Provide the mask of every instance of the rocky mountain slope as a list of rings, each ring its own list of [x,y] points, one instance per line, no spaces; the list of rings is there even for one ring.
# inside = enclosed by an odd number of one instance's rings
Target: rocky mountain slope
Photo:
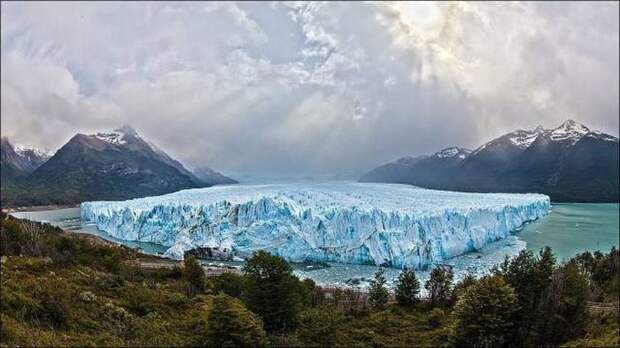
[[[545,129],[541,127],[531,130],[518,130],[494,139],[471,152],[464,149],[448,148],[432,156],[406,157],[379,167],[366,174],[359,180],[365,182],[387,182],[404,183],[431,188],[464,191],[489,192],[537,192],[547,194],[555,201],[590,202],[619,202],[619,148],[618,138],[589,128],[572,120],[568,120],[555,129]]]
[[[13,146],[6,137],[2,137],[0,141],[0,164],[3,172],[2,177],[15,177],[28,175],[40,166],[52,156],[37,149],[20,146]]]
[[[201,180],[212,185],[234,184],[239,182],[235,180],[209,168],[210,167],[200,167],[193,170],[192,173]]]
[[[206,187],[215,184],[200,179],[163,151],[145,140],[131,127],[125,126],[111,132],[92,134],[76,134],[50,158],[32,171],[24,170],[24,157],[14,159],[16,152],[11,152],[9,147],[5,152],[3,144],[2,158],[13,159],[9,163],[18,163],[13,166],[20,170],[17,176],[7,175],[4,181],[5,174],[3,170],[3,205],[31,205],[76,203],[86,200],[116,200],[163,194],[189,188]]]

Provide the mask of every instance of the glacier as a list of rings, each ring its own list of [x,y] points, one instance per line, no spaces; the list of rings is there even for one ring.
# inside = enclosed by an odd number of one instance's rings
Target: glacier
[[[81,220],[94,223],[98,229],[118,239],[157,243],[168,248],[164,255],[173,258],[181,259],[186,251],[200,247],[209,247],[227,251],[236,257],[245,257],[258,250],[265,250],[294,262],[310,262],[321,261],[425,269],[450,258],[480,249],[486,245],[509,236],[524,224],[548,214],[551,208],[549,196],[540,194],[470,193],[430,190],[407,185],[342,182],[327,183],[302,183],[223,186],[185,190],[166,195],[122,201],[83,202],[80,207]]]

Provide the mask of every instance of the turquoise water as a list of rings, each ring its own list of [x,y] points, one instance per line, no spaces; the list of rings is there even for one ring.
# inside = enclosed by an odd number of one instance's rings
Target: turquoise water
[[[80,218],[80,208],[65,208],[63,209],[49,210],[43,211],[21,212],[15,212],[11,214],[16,217],[36,221],[48,223],[68,231],[91,234],[116,243],[121,244],[140,251],[144,253],[155,254],[162,254],[167,248],[158,244],[145,242],[128,241],[118,239],[107,234],[106,232],[98,230],[94,224],[88,223],[83,223]]]
[[[619,246],[619,204],[553,204],[552,213],[528,225],[515,235],[486,246],[479,252],[467,254],[445,261],[454,268],[456,280],[468,273],[479,275],[484,274],[493,265],[502,261],[506,255],[515,255],[525,247],[536,252],[546,245],[552,248],[558,260],[569,258],[585,250],[598,250],[607,251],[614,245]],[[70,208],[46,211],[12,213],[16,217],[51,223],[64,229],[78,233],[87,233],[97,235],[105,239],[151,254],[162,254],[167,248],[153,243],[138,242],[119,240],[99,230],[92,224],[81,223],[79,208]],[[302,267],[295,267],[295,273],[302,278],[310,278],[321,284],[335,286],[351,286],[351,281],[357,281],[359,287],[365,287],[376,271],[378,267],[367,265],[358,265],[330,263],[331,267],[310,270]],[[385,275],[390,286],[398,276],[400,269],[387,269]],[[423,283],[429,276],[429,271],[418,271],[417,275]],[[238,267],[239,263],[229,263]]]
[[[536,252],[547,245],[552,248],[558,260],[567,259],[586,250],[595,251],[593,250],[609,251],[612,246],[618,247],[620,238],[619,204],[593,204],[571,203],[555,203],[552,207],[552,213],[526,226],[516,235],[527,243],[527,248]]]

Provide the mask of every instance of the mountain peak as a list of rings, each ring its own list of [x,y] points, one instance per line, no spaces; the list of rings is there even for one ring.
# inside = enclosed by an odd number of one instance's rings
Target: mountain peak
[[[552,140],[560,141],[565,140],[570,140],[574,143],[590,131],[588,127],[571,119],[567,119],[569,120],[564,121],[560,126],[552,130],[550,136]]]
[[[589,130],[587,127],[582,124],[571,119],[568,119],[565,121],[558,127],[555,129],[570,129],[585,130]]]
[[[114,132],[123,133],[126,135],[133,136],[137,136],[138,134],[136,130],[130,125],[129,124],[125,124],[120,127],[114,130]]]
[[[93,137],[111,144],[118,145],[123,145],[127,143],[128,138],[139,138],[137,131],[129,125],[126,124],[110,132],[100,132],[93,135]]]
[[[53,154],[52,152],[41,150],[32,146],[28,146],[20,145],[19,144],[14,146],[15,152],[22,156],[27,157],[33,157],[40,158],[44,160],[46,160],[50,158]]]

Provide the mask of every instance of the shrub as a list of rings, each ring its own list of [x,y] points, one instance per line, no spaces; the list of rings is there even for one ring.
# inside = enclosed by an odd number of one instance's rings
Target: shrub
[[[144,287],[136,287],[128,288],[126,293],[125,306],[129,311],[137,315],[142,316],[146,315],[157,310],[158,292],[152,290]]]
[[[198,260],[193,256],[189,256],[184,259],[184,263],[183,274],[185,279],[189,282],[190,286],[190,294],[203,293],[205,289],[206,283],[206,276],[204,270]]]
[[[509,345],[514,330],[514,314],[518,307],[517,298],[514,291],[504,280],[501,276],[486,276],[467,289],[457,303],[455,309],[456,323],[454,339],[456,346],[471,347],[497,347]]]
[[[435,308],[431,310],[431,311],[428,315],[427,319],[427,323],[429,327],[434,329],[440,327],[443,321],[446,316],[446,313],[443,309],[439,308]]]
[[[300,342],[305,346],[330,347],[335,345],[337,335],[340,329],[340,325],[344,320],[344,314],[332,306],[322,306],[317,308],[308,309],[301,313],[299,326],[297,330],[297,336]]]
[[[263,347],[267,345],[266,335],[263,329],[263,323],[255,314],[250,311],[238,300],[224,294],[220,294],[215,297],[213,301],[213,306],[210,312],[207,326],[207,330],[204,343],[208,347]]]
[[[211,277],[209,279],[213,292],[217,294],[218,293],[222,292],[227,295],[238,298],[240,297],[243,289],[243,277],[237,274],[226,272],[217,276]]]

